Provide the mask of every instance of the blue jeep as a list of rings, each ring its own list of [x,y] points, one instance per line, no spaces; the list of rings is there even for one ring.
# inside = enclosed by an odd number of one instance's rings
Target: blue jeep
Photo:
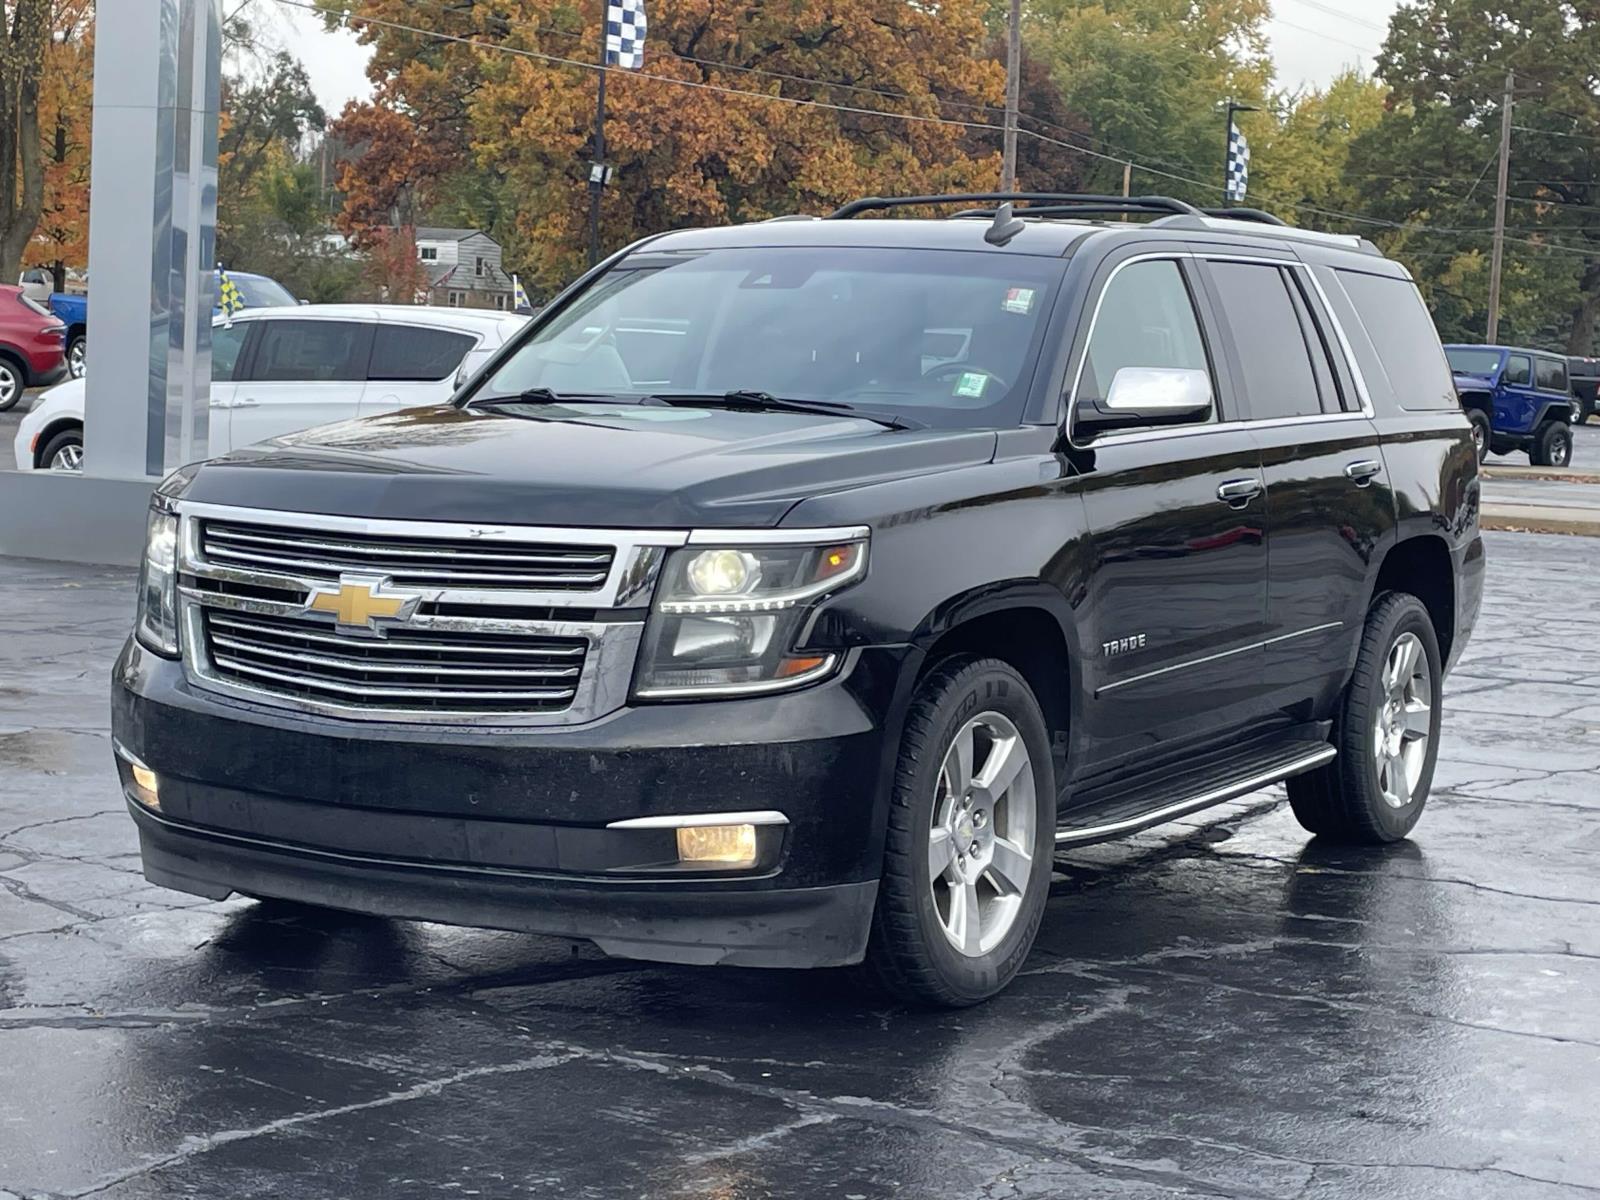
[[[1445,348],[1462,404],[1471,423],[1480,462],[1491,452],[1499,454],[1525,450],[1534,466],[1567,466],[1571,463],[1573,444],[1571,427],[1576,411],[1565,357],[1549,353],[1513,347],[1472,345],[1449,345]]]

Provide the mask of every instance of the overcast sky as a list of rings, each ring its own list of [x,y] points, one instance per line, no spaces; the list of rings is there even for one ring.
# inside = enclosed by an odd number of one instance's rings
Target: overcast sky
[[[1354,65],[1370,71],[1398,0],[1274,0],[1275,17],[1268,25],[1280,86],[1290,89],[1324,84],[1344,68]],[[348,99],[365,96],[370,88],[364,74],[366,51],[350,34],[328,34],[312,14],[267,1],[259,6],[260,20],[272,27],[278,41],[294,50],[304,61],[316,92],[330,116],[336,115]]]

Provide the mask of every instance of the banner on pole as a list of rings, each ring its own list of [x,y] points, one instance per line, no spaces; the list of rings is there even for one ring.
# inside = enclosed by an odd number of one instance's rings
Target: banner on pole
[[[611,0],[607,7],[606,41],[605,60],[607,66],[628,70],[637,70],[643,66],[647,23],[644,0]]]
[[[1246,198],[1248,188],[1250,153],[1248,142],[1236,124],[1230,124],[1230,129],[1227,162],[1226,192],[1228,200],[1236,202]]]

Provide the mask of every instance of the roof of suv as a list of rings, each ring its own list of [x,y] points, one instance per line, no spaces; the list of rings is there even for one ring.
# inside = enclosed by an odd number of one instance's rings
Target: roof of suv
[[[307,304],[309,305],[245,308],[234,315],[235,320],[299,317],[355,319],[390,324],[411,324],[479,331],[492,327],[520,325],[526,321],[525,316],[496,310],[459,308],[440,306],[364,304]]]
[[[676,231],[651,238],[641,249],[666,251],[728,247],[828,246],[967,250],[1052,257],[1064,255],[1091,236],[1182,241],[1225,239],[1243,246],[1302,252],[1309,250],[1360,259],[1367,263],[1393,263],[1362,239],[1258,222],[1199,216],[1173,216],[1146,223],[1056,217],[1028,217],[1026,208],[1018,208],[1015,215],[1025,221],[1025,229],[999,247],[985,239],[992,221],[978,216],[966,219],[889,217],[848,220],[796,217],[747,224]]]

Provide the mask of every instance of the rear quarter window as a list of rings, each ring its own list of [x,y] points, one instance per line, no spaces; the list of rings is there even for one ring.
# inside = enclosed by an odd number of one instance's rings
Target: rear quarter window
[[[1340,269],[1334,271],[1376,353],[1377,361],[1400,407],[1406,410],[1438,410],[1460,407],[1451,372],[1433,322],[1415,284],[1407,279]]]

